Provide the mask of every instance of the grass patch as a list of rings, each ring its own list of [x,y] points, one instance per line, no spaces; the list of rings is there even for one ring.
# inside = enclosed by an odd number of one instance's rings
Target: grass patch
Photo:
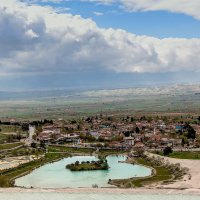
[[[116,155],[122,154],[124,153],[127,153],[127,151],[121,150],[110,150],[100,149],[98,153],[100,156]]]
[[[22,145],[24,144],[20,142],[18,143],[10,143],[4,144],[0,144],[0,150],[5,150],[10,149],[21,146]]]
[[[170,180],[173,177],[170,171],[165,167],[153,165],[151,162],[147,161],[142,158],[138,158],[137,160],[138,164],[141,164],[146,166],[153,167],[156,171],[156,175],[152,177],[148,178],[142,178],[137,180],[133,180],[132,183],[133,183],[135,187],[142,187],[144,185],[155,183],[162,182],[160,181],[165,181],[165,182]]]
[[[7,179],[5,176],[0,175],[0,187],[9,187],[10,184],[9,183],[8,177]]]
[[[27,131],[23,131],[21,127],[22,126],[10,125],[0,125],[1,133],[16,133],[23,134],[27,134]]]
[[[90,154],[94,152],[95,150],[96,149],[84,148],[76,148],[61,146],[52,145],[48,147],[48,152],[55,152],[53,153],[59,152],[74,153],[88,153]]]
[[[0,144],[4,143],[7,139],[9,137],[7,135],[0,133]]]
[[[168,155],[167,157],[182,159],[190,159],[199,160],[200,158],[200,152],[194,152],[188,151],[184,152],[186,151],[182,151],[180,152],[174,152]],[[164,156],[163,154],[164,153],[160,151],[158,152],[159,151],[154,152],[152,152],[159,155]]]
[[[86,148],[75,148],[64,146],[62,146],[52,145],[48,147],[48,151],[51,152],[59,152],[76,153],[80,153],[85,154],[83,153],[90,154],[97,150],[96,149]],[[107,149],[109,150],[101,149],[100,149],[98,153],[97,151],[97,154],[104,157],[110,155],[117,155],[125,153],[127,153],[127,151],[121,150],[113,150]]]

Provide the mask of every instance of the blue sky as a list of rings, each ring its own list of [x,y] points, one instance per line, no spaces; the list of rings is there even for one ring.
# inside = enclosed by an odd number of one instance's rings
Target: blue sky
[[[142,35],[147,35],[162,38],[170,37],[195,38],[200,36],[200,21],[191,16],[184,14],[178,13],[174,13],[167,11],[158,11],[136,12],[130,12],[125,10],[117,3],[109,5],[104,5],[99,3],[93,2],[84,2],[77,0],[73,1],[69,1],[59,2],[61,3],[43,2],[44,3],[38,2],[36,3],[45,6],[51,6],[55,8],[62,9],[60,8],[67,9],[62,11],[63,12],[70,13],[74,15],[80,15],[84,18],[92,18],[96,22],[99,27],[106,28],[118,28],[126,30],[135,34]]]
[[[1,0],[0,11],[0,90],[10,90],[76,87],[90,88],[94,87],[97,88],[130,87],[134,86],[179,83],[190,83],[200,82],[200,11],[200,0],[194,0],[190,1],[184,0],[92,0]],[[105,4],[105,2],[113,2],[109,4]]]

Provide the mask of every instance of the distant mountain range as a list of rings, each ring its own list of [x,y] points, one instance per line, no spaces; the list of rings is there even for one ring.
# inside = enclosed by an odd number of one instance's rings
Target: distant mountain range
[[[192,94],[196,94],[196,95],[200,94],[200,84],[192,84],[190,85],[181,84],[177,85],[164,86],[156,87],[147,87],[133,88],[121,89],[103,90],[92,90],[84,92],[83,94],[90,97],[108,96],[134,96],[143,95],[141,96],[148,95],[171,95]]]
[[[156,87],[140,87],[130,88],[114,89],[110,89],[88,90],[74,90],[70,89],[70,90],[65,89],[55,90],[51,90],[29,91],[24,91],[14,92],[0,91],[0,100],[15,100],[30,99],[51,98],[66,98],[64,97],[71,98],[81,98],[85,97],[89,98],[108,97],[122,97],[129,96],[129,97],[133,96],[160,95],[178,95],[191,94],[200,95],[200,84],[175,84],[177,85],[172,85]]]

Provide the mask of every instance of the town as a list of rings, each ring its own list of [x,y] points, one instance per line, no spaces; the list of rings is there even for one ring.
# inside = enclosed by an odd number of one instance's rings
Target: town
[[[37,146],[60,145],[78,148],[97,148],[129,150],[136,148],[155,150],[156,149],[160,150],[166,147],[171,147],[175,150],[180,150],[196,148],[200,148],[200,117],[193,117],[189,116],[185,117],[148,117],[142,116],[139,118],[135,118],[131,116],[121,117],[97,115],[91,117],[87,117],[77,120],[66,121],[62,119],[54,120],[46,120],[27,122],[17,122],[13,119],[8,122],[0,122],[1,143],[21,142],[28,146]],[[4,140],[2,137],[4,134]]]

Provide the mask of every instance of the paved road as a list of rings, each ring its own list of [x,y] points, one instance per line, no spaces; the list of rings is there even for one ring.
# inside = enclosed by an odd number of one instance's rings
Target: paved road
[[[35,133],[35,127],[33,126],[29,126],[29,139],[32,140],[34,138],[32,138]]]
[[[33,141],[33,136],[35,133],[35,127],[33,126],[29,126],[29,132],[28,130],[29,135],[27,139],[25,141],[26,144],[31,144]]]

